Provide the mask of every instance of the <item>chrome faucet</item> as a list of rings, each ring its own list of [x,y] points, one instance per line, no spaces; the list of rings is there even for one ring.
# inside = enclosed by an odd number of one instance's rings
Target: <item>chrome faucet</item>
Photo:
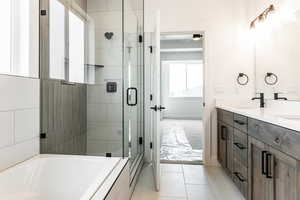
[[[264,95],[264,93],[259,93],[259,97],[255,97],[251,99],[254,100],[259,99],[260,101],[260,107],[263,108],[264,108],[265,104]]]
[[[285,97],[279,97],[279,94],[281,93],[274,93],[274,100],[289,100]]]

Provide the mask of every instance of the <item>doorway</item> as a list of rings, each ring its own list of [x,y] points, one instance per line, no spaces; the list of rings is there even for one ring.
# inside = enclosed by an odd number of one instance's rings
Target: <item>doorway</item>
[[[202,164],[202,158],[204,142],[203,114],[204,78],[204,47],[203,49],[204,33],[173,33],[161,34],[160,41],[161,77],[160,85],[161,91],[161,104],[166,108],[161,112],[160,149],[160,162],[165,163]]]

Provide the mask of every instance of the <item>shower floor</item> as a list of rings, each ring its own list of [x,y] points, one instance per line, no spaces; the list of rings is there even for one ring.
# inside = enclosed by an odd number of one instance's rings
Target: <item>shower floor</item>
[[[161,162],[166,163],[199,163],[202,161],[203,143],[202,139],[203,137],[203,125],[201,120],[178,120],[164,119],[161,124],[161,148],[160,150]]]

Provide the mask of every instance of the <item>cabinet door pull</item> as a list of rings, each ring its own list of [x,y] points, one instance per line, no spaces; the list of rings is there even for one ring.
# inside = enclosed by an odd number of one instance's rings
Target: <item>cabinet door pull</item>
[[[240,182],[245,182],[246,180],[246,179],[242,177],[242,175],[238,172],[234,172],[234,175],[238,178]]]
[[[266,156],[266,178],[272,179],[273,177],[273,155],[271,153],[267,153]]]
[[[267,153],[267,151],[262,151],[262,156],[261,154],[262,160],[261,159],[262,168],[261,166],[262,170],[262,175],[266,175],[267,174],[266,167],[265,162],[266,164],[265,160],[265,157]]]
[[[246,149],[246,147],[244,147],[244,145],[240,143],[234,143],[234,145],[238,147],[238,148],[242,150]]]
[[[234,122],[240,125],[245,125],[245,122],[237,120],[234,120]]]
[[[223,140],[227,140],[227,127],[223,125],[221,127],[221,139]]]

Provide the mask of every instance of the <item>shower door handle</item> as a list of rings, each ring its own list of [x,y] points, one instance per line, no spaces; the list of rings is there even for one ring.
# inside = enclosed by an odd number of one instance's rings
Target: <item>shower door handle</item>
[[[127,105],[130,106],[136,106],[137,104],[138,99],[137,95],[138,97],[138,92],[137,88],[131,87],[127,89]],[[131,101],[131,97],[130,92],[133,91],[134,91],[135,96],[135,100],[132,104]]]

